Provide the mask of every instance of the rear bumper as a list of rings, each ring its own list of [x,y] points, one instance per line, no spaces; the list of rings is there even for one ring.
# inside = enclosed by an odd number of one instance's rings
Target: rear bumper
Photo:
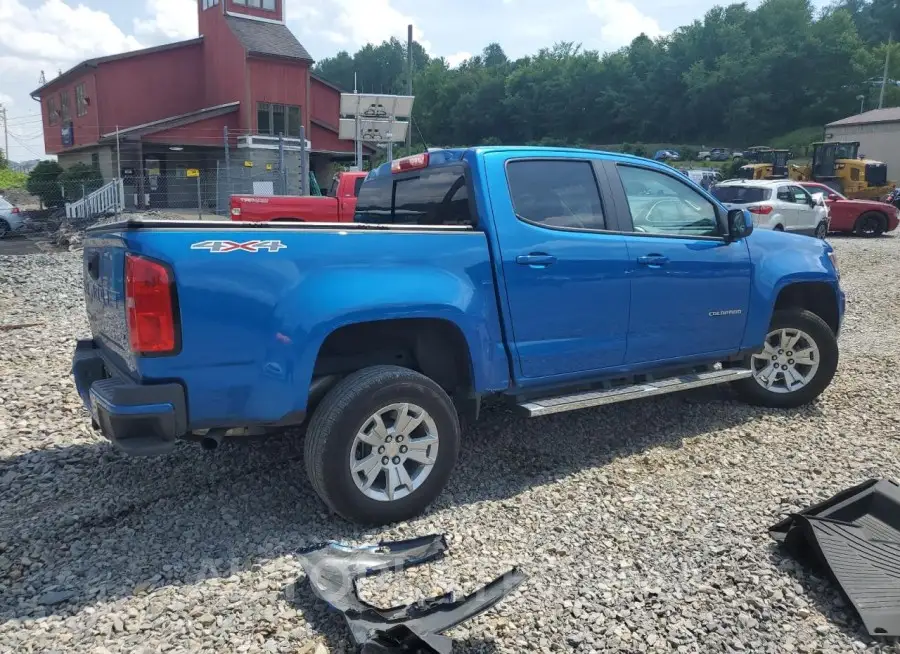
[[[174,448],[175,440],[187,432],[187,414],[184,390],[180,384],[173,383],[149,385],[137,384],[128,379],[112,373],[103,358],[101,351],[91,340],[78,342],[74,353],[72,371],[77,389],[86,408],[91,412],[94,423],[105,437],[125,453],[138,456],[165,454]]]

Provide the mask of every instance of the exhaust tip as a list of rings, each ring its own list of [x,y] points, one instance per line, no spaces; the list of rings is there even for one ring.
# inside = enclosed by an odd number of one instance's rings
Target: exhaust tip
[[[211,430],[207,435],[202,438],[201,443],[201,448],[206,451],[211,451],[215,450],[220,446],[225,435],[225,430]]]

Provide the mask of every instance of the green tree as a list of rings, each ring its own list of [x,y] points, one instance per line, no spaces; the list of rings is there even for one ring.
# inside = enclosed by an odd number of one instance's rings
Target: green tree
[[[46,208],[57,207],[63,205],[63,199],[59,179],[63,172],[63,168],[55,161],[46,160],[38,163],[29,175],[26,185],[26,189],[30,194],[38,197]]]
[[[96,168],[83,163],[77,163],[65,169],[59,177],[59,182],[62,186],[65,200],[69,202],[78,200],[96,190],[103,185],[103,180],[100,171]]]
[[[840,0],[825,11],[816,10],[810,0],[767,0],[752,10],[746,3],[711,8],[704,17],[655,40],[642,34],[621,50],[601,54],[567,41],[540,49],[533,55],[511,60],[497,43],[489,43],[483,50],[452,69],[444,59],[430,57],[414,43],[414,122],[430,146],[465,145],[489,142],[583,145],[632,143],[681,144],[681,149],[696,149],[701,142],[737,148],[768,143],[771,137],[820,126],[858,111],[860,93],[870,96],[866,106],[873,106],[878,92],[870,80],[881,75],[887,38],[894,20],[900,20],[899,0]],[[404,93],[406,81],[405,45],[394,39],[365,46],[353,55],[343,52],[318,64],[316,71],[344,88],[352,88],[354,71],[358,73],[360,91]],[[900,79],[900,45],[894,44],[890,77]],[[900,89],[891,86],[886,94],[887,104],[900,103]],[[900,25],[893,34],[900,41]]]
[[[4,170],[9,168],[9,162],[6,156],[6,154],[2,148],[0,148],[0,170]]]

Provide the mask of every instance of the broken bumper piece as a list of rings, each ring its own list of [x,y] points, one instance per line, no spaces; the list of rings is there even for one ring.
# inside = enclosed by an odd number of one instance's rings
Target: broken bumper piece
[[[358,579],[388,572],[396,572],[442,558],[447,549],[447,541],[443,535],[434,535],[405,541],[387,542],[376,546],[352,547],[332,542],[316,546],[299,552],[301,563],[315,595],[344,614],[354,640],[362,654],[450,654],[453,642],[441,633],[489,609],[520,584],[527,577],[516,567],[486,586],[459,600],[451,593],[405,606],[382,610],[358,598],[356,583]]]
[[[824,502],[817,504],[774,525],[769,530],[771,537],[782,544],[797,560],[808,565],[825,569],[857,611],[870,636],[900,636],[900,487],[892,481],[874,479],[839,493]]]

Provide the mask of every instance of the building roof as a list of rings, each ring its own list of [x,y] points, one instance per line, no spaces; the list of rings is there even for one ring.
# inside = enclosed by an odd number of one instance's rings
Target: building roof
[[[312,62],[313,60],[309,53],[284,24],[261,21],[229,15],[225,18],[230,28],[248,53],[286,58]]]
[[[173,116],[120,130],[117,135],[121,138],[132,136],[140,136],[178,127],[237,111],[240,105],[239,101],[228,103]],[[117,132],[111,132],[102,135],[101,140],[105,139],[116,138]]]
[[[43,90],[58,83],[66,78],[70,77],[88,68],[95,68],[104,63],[180,48],[200,44],[203,40],[202,36],[193,39],[156,46],[102,57],[94,58],[86,60],[76,65],[60,75],[52,79],[31,93],[32,97],[38,96]]]
[[[312,80],[322,84],[325,86],[342,93],[344,92],[342,88],[321,76],[311,72],[310,76]]]
[[[900,122],[900,107],[892,107],[872,110],[829,123],[826,127],[857,125],[890,122]]]

